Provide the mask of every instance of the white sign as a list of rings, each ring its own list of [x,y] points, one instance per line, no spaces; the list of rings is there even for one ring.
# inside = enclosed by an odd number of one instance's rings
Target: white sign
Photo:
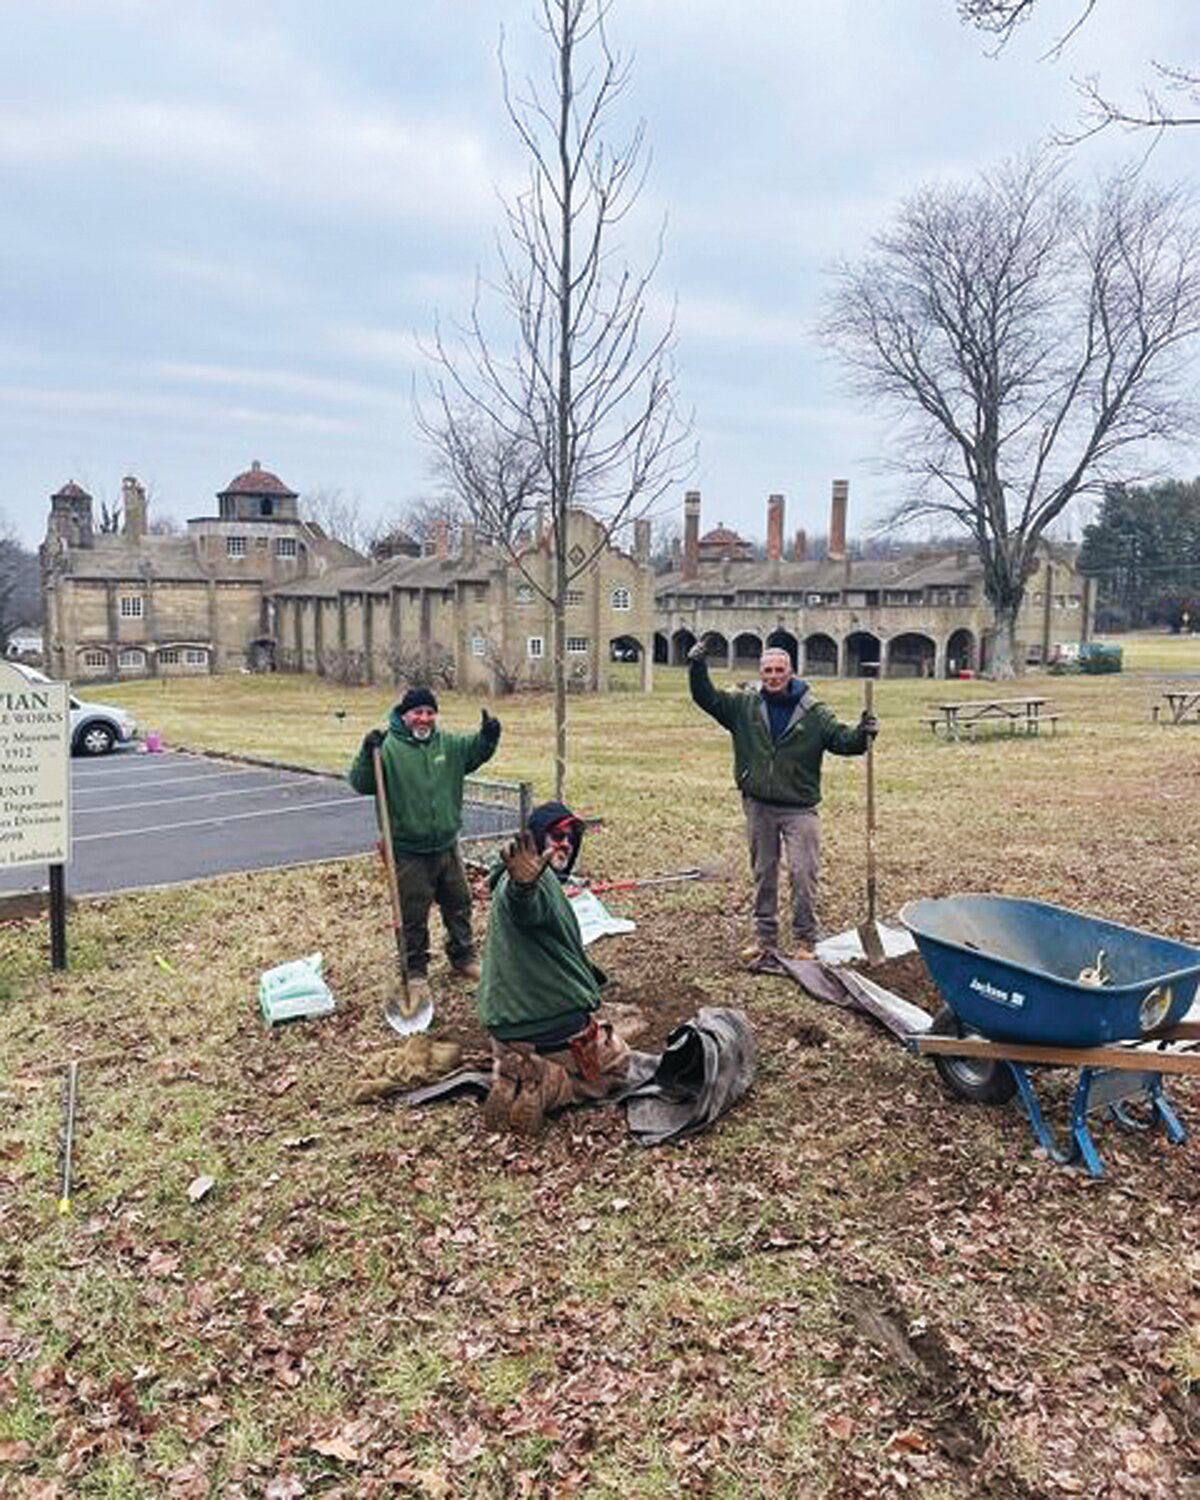
[[[0,869],[36,864],[66,864],[70,857],[69,763],[70,735],[69,687],[66,683],[32,681],[14,667],[0,661]]]

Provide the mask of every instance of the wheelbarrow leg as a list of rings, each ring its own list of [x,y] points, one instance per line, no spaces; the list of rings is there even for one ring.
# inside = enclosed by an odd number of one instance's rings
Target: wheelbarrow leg
[[[1075,1128],[1076,1110],[1079,1091],[1076,1092],[1076,1102],[1072,1110],[1072,1127],[1070,1148],[1061,1147],[1041,1111],[1027,1068],[1009,1060],[1008,1064],[1016,1081],[1021,1103],[1037,1142],[1053,1162],[1062,1166],[1072,1165],[1082,1156],[1090,1174],[1096,1177],[1103,1176],[1103,1167],[1084,1125],[1082,1130]]]

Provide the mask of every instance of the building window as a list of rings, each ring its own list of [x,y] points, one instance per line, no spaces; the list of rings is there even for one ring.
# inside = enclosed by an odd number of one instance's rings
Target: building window
[[[246,556],[247,544],[247,537],[240,535],[226,536],[226,553],[229,558],[240,558]]]
[[[295,558],[297,554],[297,539],[293,537],[280,537],[275,539],[274,549],[276,557],[283,558]]]
[[[544,638],[539,636],[532,636],[528,638],[527,647],[527,652],[529,660],[541,660],[544,655]]]
[[[579,589],[567,589],[565,596],[565,602],[568,607],[573,606],[582,606],[585,600],[585,595],[583,590]]]
[[[208,654],[205,650],[198,648],[189,648],[184,651],[184,664],[194,666],[207,666]]]
[[[143,618],[144,612],[144,598],[140,596],[121,596],[119,602],[119,610],[121,618]]]
[[[807,604],[810,606],[820,606],[823,601],[823,596],[819,593],[814,592],[807,595]]]
[[[622,586],[618,586],[612,590],[611,599],[611,606],[613,610],[626,611],[631,608],[631,594],[629,588]]]
[[[568,654],[579,655],[586,655],[589,649],[589,642],[587,637],[574,637],[568,636],[566,640],[566,649]]]
[[[110,661],[106,652],[93,650],[84,652],[82,657],[83,665],[90,668],[107,668]]]
[[[269,538],[260,536],[256,540],[255,544],[257,549],[264,551],[267,549],[269,542]]]
[[[160,665],[178,665],[180,661],[180,650],[173,648],[159,650],[158,659]]]
[[[473,587],[473,597],[475,602],[485,602],[487,598],[488,589],[486,584],[475,584]]]
[[[139,650],[123,650],[119,653],[118,664],[121,668],[140,669],[144,666],[145,657],[143,652]]]
[[[527,584],[519,584],[515,590],[515,601],[517,605],[528,605],[533,603],[533,589],[531,585]]]
[[[485,656],[486,652],[486,639],[481,635],[474,635],[471,641],[471,652],[472,656],[481,658]]]

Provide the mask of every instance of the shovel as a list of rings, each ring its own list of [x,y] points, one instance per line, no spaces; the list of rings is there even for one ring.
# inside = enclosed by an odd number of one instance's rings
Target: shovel
[[[381,835],[380,848],[390,895],[393,925],[396,940],[400,979],[400,994],[389,1001],[384,1012],[387,1024],[402,1037],[427,1030],[432,1022],[434,1013],[432,1000],[414,1004],[410,990],[401,904],[395,866],[381,752],[376,746],[373,751],[377,812]]]
[[[869,967],[876,967],[885,961],[885,953],[877,925],[877,890],[874,839],[875,830],[874,759],[873,737],[868,740],[866,755],[867,795],[866,800],[866,874],[867,918],[856,930]],[[864,712],[873,714],[873,680],[868,676],[864,681]]]

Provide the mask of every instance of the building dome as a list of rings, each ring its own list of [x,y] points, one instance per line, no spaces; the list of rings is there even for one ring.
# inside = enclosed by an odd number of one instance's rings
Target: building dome
[[[264,469],[256,459],[249,469],[233,479],[226,489],[218,493],[218,499],[236,496],[289,498],[298,499],[297,492],[290,490],[273,472]]]

